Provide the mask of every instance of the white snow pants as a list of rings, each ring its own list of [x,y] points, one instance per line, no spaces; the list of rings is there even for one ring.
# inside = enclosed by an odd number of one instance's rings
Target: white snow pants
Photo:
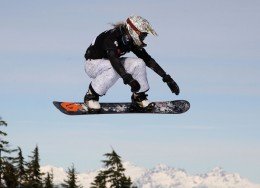
[[[105,95],[109,88],[113,86],[120,77],[119,75],[114,69],[111,64],[109,60],[105,59],[100,59],[90,60],[92,59],[85,61],[85,71],[90,78],[92,78],[92,80],[91,84],[95,92],[100,95]],[[138,81],[140,85],[140,90],[137,92],[145,92],[149,89],[149,85],[147,80],[146,67],[146,66],[143,60],[139,58],[133,58],[127,57],[125,58],[120,58],[120,61],[124,67],[127,73],[131,74],[132,75],[134,79]]]

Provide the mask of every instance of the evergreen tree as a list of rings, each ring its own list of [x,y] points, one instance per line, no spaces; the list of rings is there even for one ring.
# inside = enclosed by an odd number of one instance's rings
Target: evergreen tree
[[[54,188],[53,179],[53,173],[50,173],[48,172],[46,177],[44,181],[44,188]]]
[[[7,188],[16,188],[18,185],[18,180],[16,168],[12,165],[14,164],[8,163],[10,162],[5,161],[3,167],[4,165],[3,172],[3,177],[5,184]]]
[[[7,152],[8,154],[8,150],[7,148],[8,142],[3,139],[3,137],[7,136],[8,135],[4,132],[0,130],[0,137],[1,135],[0,140],[0,187],[3,187],[2,180],[2,174],[3,164],[3,160],[2,153]],[[0,126],[7,126],[7,123],[1,119],[1,116],[0,118]]]
[[[25,164],[24,159],[21,148],[19,146],[18,149],[18,155],[15,159],[14,157],[14,163],[17,170],[18,184],[19,187],[23,187],[23,186],[25,183],[27,178],[26,177]]]
[[[111,185],[109,186],[112,188],[122,188],[120,187],[128,188],[128,187],[130,188],[132,183],[130,178],[126,178],[126,177],[124,174],[125,170],[123,166],[121,160],[121,158],[113,149],[111,153],[106,153],[105,156],[107,159],[108,160],[103,160],[104,165],[107,169],[105,172],[108,178],[108,183],[109,181]]]
[[[40,167],[39,160],[40,162],[39,154],[39,150],[37,145],[36,147],[32,153],[33,153],[33,155],[28,157],[32,159],[31,160],[27,165],[27,174],[28,178],[27,181],[27,186],[33,188],[42,188],[42,175],[43,175],[40,171]]]
[[[91,188],[106,188],[106,178],[107,178],[105,173],[102,171],[99,172],[99,173],[95,178],[93,183],[91,183]]]
[[[76,170],[74,166],[73,164],[71,168],[68,168],[67,174],[67,178],[68,179],[64,180],[65,182],[66,183],[61,185],[65,188],[80,188],[82,187],[76,184],[78,183],[77,180]]]
[[[13,158],[9,155],[13,152],[17,150],[13,150],[9,149],[9,142],[5,140],[5,138],[7,135],[7,133],[1,130],[0,131],[0,187],[1,187],[5,186],[2,184],[3,168],[4,166],[2,165],[6,163],[5,162],[11,161]],[[7,126],[7,123],[5,121],[4,122],[0,116],[0,126]],[[8,155],[10,156],[7,156]]]
[[[104,156],[108,159],[102,161],[104,164],[105,170],[101,171],[100,172],[95,178],[94,182],[90,185],[92,185],[92,188],[100,188],[100,187],[104,188],[107,186],[109,186],[111,188],[131,188],[132,184],[130,177],[126,177],[124,173],[125,171],[121,161],[121,158],[113,149],[111,153],[106,153]]]

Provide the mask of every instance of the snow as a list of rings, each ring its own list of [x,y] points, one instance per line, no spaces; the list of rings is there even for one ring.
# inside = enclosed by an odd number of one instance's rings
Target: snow
[[[55,184],[60,184],[65,182],[63,181],[67,176],[66,172],[63,168],[59,167],[55,167],[50,165],[46,165],[48,166],[41,167],[41,172],[45,173],[49,172],[54,174],[54,180]]]
[[[240,175],[236,173],[229,173],[225,172],[222,168],[218,167],[214,168],[209,172],[204,174],[196,175],[192,175],[188,174],[185,170],[173,168],[163,164],[160,164],[151,169],[147,169],[140,167],[136,166],[129,162],[124,162],[123,164],[126,171],[126,175],[131,177],[132,181],[140,188],[246,188],[260,188],[260,184],[255,184],[244,178],[240,177]],[[48,165],[41,168],[42,172],[53,172],[54,176],[54,183],[58,185],[64,182],[64,180],[67,177],[66,172],[63,168]],[[78,177],[79,182],[84,188],[88,188],[100,169],[98,170],[85,173],[79,173],[77,177]]]

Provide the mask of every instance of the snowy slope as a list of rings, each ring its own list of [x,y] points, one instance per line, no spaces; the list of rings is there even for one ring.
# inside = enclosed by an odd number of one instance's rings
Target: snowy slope
[[[260,185],[255,184],[244,178],[241,178],[239,174],[233,173],[227,173],[222,169],[218,167],[207,173],[199,175],[191,175],[187,174],[184,170],[173,168],[162,164],[155,167],[151,169],[147,169],[139,167],[133,165],[129,162],[123,162],[124,166],[126,169],[126,175],[131,177],[132,181],[140,188],[260,188]],[[65,169],[47,165],[47,166],[42,167],[42,172],[49,172],[53,171],[54,175],[54,181],[56,185],[61,184],[66,177]],[[90,184],[99,171],[91,171],[93,172],[82,173],[78,174],[78,179],[80,184],[86,188],[90,187]]]

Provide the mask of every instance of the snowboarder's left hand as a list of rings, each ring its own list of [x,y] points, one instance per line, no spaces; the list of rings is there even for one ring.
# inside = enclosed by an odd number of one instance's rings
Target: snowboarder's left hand
[[[179,87],[176,82],[172,79],[170,75],[166,74],[168,75],[163,76],[163,82],[167,83],[168,87],[171,89],[172,93],[176,93],[174,94],[179,95],[180,91]]]

